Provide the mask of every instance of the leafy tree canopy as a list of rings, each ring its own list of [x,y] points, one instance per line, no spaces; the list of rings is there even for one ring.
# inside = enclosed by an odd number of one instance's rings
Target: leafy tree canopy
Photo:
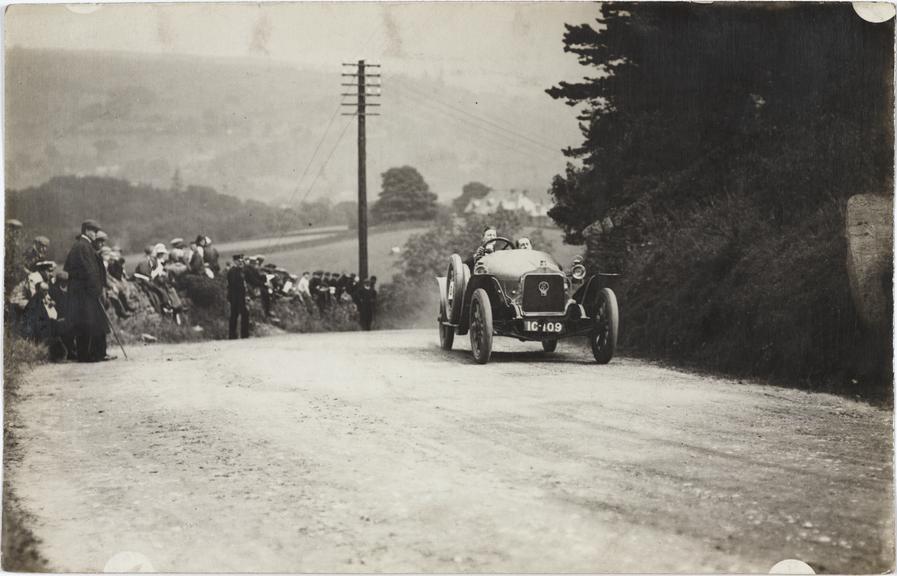
[[[471,200],[483,198],[491,192],[492,188],[480,182],[475,181],[465,184],[462,188],[462,194],[451,202],[455,212],[459,213],[463,213],[465,209]]]
[[[550,213],[572,241],[583,241],[582,230],[594,221],[630,207],[650,205],[655,213],[679,209],[693,201],[708,201],[711,196],[752,192],[768,218],[778,221],[801,217],[830,192],[839,195],[891,190],[892,155],[890,121],[894,21],[874,25],[859,18],[849,3],[718,3],[714,4],[602,2],[595,22],[566,26],[564,50],[576,55],[589,74],[579,82],[562,82],[546,91],[549,95],[577,108],[584,142],[565,151],[577,163],[555,178],[550,189],[557,203]]]
[[[429,187],[419,172],[411,166],[393,167],[382,174],[382,188],[378,199],[372,207],[371,214],[375,222],[393,222],[411,220],[430,220],[434,218],[438,211],[436,194],[430,191]]]

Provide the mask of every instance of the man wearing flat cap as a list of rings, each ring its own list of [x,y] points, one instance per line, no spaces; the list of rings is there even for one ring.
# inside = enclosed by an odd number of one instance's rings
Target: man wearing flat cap
[[[240,325],[240,338],[247,338],[249,334],[249,319],[246,298],[246,287],[244,275],[244,262],[242,254],[233,254],[234,265],[227,271],[227,295],[230,306],[229,329],[229,339],[237,339],[237,323],[239,317]]]
[[[65,317],[75,339],[78,362],[93,362],[103,360],[105,336],[109,331],[101,300],[103,296],[103,274],[100,269],[100,263],[93,245],[101,226],[94,220],[85,220],[81,227],[81,233],[68,253],[64,267],[69,276],[68,307]]]

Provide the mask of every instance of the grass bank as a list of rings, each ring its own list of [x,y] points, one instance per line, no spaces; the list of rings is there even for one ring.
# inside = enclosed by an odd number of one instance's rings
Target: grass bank
[[[14,489],[16,479],[9,477],[10,463],[21,458],[16,429],[20,427],[16,410],[17,398],[22,394],[25,381],[25,374],[35,365],[47,361],[47,352],[45,348],[8,333],[4,337],[4,360],[3,364],[4,396],[4,463],[3,486],[2,537],[0,545],[0,555],[3,570],[10,572],[47,572],[49,568],[39,551],[39,541],[28,527],[31,520],[23,509]]]
[[[892,396],[891,341],[864,328],[854,307],[848,280],[843,208],[837,201],[828,202],[804,219],[778,224],[763,215],[757,207],[744,199],[731,198],[703,206],[679,220],[656,225],[641,242],[626,244],[612,233],[589,241],[589,255],[593,266],[612,261],[623,273],[616,287],[621,308],[621,344],[633,355],[669,361],[677,365],[739,376],[761,378],[782,385],[889,402]]]

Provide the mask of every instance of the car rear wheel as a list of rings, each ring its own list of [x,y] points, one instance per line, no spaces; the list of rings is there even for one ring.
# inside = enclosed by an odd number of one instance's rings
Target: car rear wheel
[[[492,312],[489,297],[484,289],[480,288],[473,293],[470,311],[470,340],[473,357],[477,363],[486,364],[491,357],[493,333]]]
[[[452,349],[455,331],[453,326],[444,324],[440,320],[439,325],[440,347],[444,350],[450,350]]]
[[[543,351],[547,353],[552,353],[556,351],[558,343],[558,339],[552,339],[550,340],[543,340],[542,345]]]
[[[595,359],[599,364],[607,364],[613,357],[617,341],[619,322],[619,311],[617,302],[614,292],[608,288],[603,288],[598,296],[600,302],[596,308],[593,330],[590,335],[591,348]]]
[[[447,274],[446,291],[446,304],[449,321],[454,324],[458,323],[461,316],[461,311],[463,303],[463,297],[466,287],[468,277],[465,273],[466,266],[463,262],[458,254],[452,254]]]

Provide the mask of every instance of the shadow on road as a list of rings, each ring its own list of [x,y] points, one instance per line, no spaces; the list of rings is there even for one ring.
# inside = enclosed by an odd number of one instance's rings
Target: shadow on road
[[[551,364],[558,363],[580,365],[596,364],[591,358],[585,358],[572,351],[566,353],[559,351],[547,353],[538,348],[533,350],[523,351],[493,351],[489,363],[500,363],[523,362]],[[476,364],[469,349],[453,349],[449,351],[443,350],[436,343],[423,347],[405,347],[401,349],[417,355],[437,360],[443,360],[461,364]],[[539,343],[533,343],[536,347]]]

